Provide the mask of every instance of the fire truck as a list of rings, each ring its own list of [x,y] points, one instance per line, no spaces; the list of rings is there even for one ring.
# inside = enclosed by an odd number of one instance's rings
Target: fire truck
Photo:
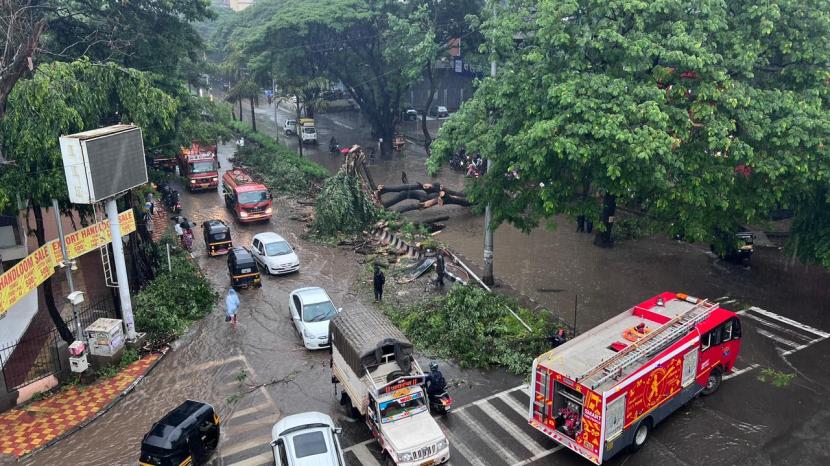
[[[254,181],[252,177],[241,168],[235,168],[224,173],[222,182],[226,207],[231,210],[240,222],[268,221],[272,214],[272,197],[267,187]]]
[[[217,189],[219,183],[218,164],[217,157],[216,146],[205,147],[195,143],[189,147],[181,149],[178,158],[180,174],[187,179],[186,185],[190,191]]]
[[[530,388],[529,424],[597,465],[625,449],[635,451],[643,446],[652,429],[674,411],[696,396],[713,394],[721,384],[723,375],[732,370],[741,347],[741,327],[738,315],[706,300],[679,293],[664,292],[635,306],[587,332],[534,359]]]

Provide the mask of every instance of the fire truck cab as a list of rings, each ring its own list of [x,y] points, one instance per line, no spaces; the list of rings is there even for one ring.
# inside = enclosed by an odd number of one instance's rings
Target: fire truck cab
[[[186,185],[190,191],[217,189],[219,183],[218,164],[216,152],[216,146],[207,147],[194,143],[189,147],[181,149],[178,158],[180,174],[187,179]]]
[[[248,222],[265,221],[270,220],[272,213],[272,199],[269,189],[265,186],[254,181],[252,177],[241,168],[235,168],[223,174],[223,190],[226,207],[233,211],[235,217],[242,223]]]
[[[679,293],[664,292],[639,304],[534,360],[530,388],[529,424],[553,439],[598,465],[625,449],[636,450],[643,446],[651,430],[670,414],[696,396],[712,394],[720,385],[724,374],[732,370],[741,347],[741,329],[739,316],[706,300]]]

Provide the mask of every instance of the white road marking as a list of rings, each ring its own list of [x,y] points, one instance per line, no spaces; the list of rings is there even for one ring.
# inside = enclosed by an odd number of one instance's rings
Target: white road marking
[[[228,418],[231,419],[241,417],[254,412],[267,410],[267,408],[271,407],[269,403],[264,403],[259,405],[236,411]]]
[[[723,380],[728,380],[742,374],[750,371],[760,366],[758,365],[760,364],[753,364],[751,365],[746,367],[742,369],[737,370],[733,370],[732,372],[728,374],[723,376]]]
[[[804,349],[812,345],[821,341],[825,340],[825,338],[820,338],[810,342],[797,347],[793,349],[782,352],[781,353],[781,357],[787,356],[797,351],[799,351]]]
[[[336,125],[349,129],[354,130],[354,127],[345,123],[343,123],[335,119],[331,119],[331,121],[335,123]]]
[[[828,333],[810,326],[779,315],[754,306],[749,308],[749,311],[774,319],[805,331],[812,333],[824,338],[830,338],[830,333]]]
[[[232,444],[232,445],[221,448],[220,453],[223,458],[258,446],[268,446],[272,438],[270,436],[262,436],[251,439],[244,442]]]
[[[210,361],[194,366],[189,369],[185,371],[185,373],[196,372],[205,370],[243,359],[243,355],[237,355],[225,359],[219,360]]]
[[[718,303],[721,305],[727,305],[733,303],[737,301],[736,299],[731,299]]]
[[[267,451],[253,457],[247,458],[238,462],[230,463],[226,463],[225,466],[259,466],[273,464],[274,458],[272,451]]]
[[[562,449],[563,447],[562,445],[558,445],[558,446],[554,448],[540,453],[526,460],[514,464],[511,466],[523,466],[529,464],[554,453]]]
[[[529,414],[529,408],[524,406],[517,400],[513,397],[508,394],[502,394],[498,397],[525,419]]]
[[[530,451],[533,456],[537,455],[545,450],[535,440],[523,431],[513,422],[504,416],[490,400],[479,405],[483,412],[496,421],[500,427],[504,429],[525,447]]]
[[[481,399],[472,402],[457,408],[453,408],[451,412],[456,412],[461,411],[472,406],[505,394],[518,390],[526,390],[528,387],[528,385],[525,384],[515,387],[493,394]]]
[[[766,330],[758,328],[760,329],[755,329],[757,333],[766,337],[772,340],[777,343],[781,343],[792,348],[797,348],[800,346],[799,344],[786,339],[772,333]]]
[[[365,444],[361,443],[354,446],[351,451],[357,458],[363,466],[380,466],[380,464],[375,458],[369,451]]]
[[[758,317],[751,313],[747,313],[742,316],[749,318],[758,322],[762,325],[769,328],[775,329],[775,330],[808,342],[814,341],[814,339],[809,336],[791,329],[782,326],[769,321],[760,317]]]
[[[520,461],[511,450],[505,448],[485,426],[478,422],[470,415],[465,411],[458,411],[452,414],[461,420],[464,425],[471,426],[480,426],[480,428],[474,431],[497,455],[506,460],[510,465]]]
[[[486,462],[468,447],[457,437],[449,430],[442,427],[445,435],[449,441],[451,447],[458,451],[464,458],[467,461],[474,466],[487,466]]]

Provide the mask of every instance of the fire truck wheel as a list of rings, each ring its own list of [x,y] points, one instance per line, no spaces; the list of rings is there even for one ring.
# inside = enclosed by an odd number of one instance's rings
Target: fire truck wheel
[[[713,393],[718,389],[722,382],[722,374],[719,368],[716,368],[711,371],[704,388],[700,393],[705,396],[709,395]]]
[[[631,444],[629,448],[631,452],[638,451],[644,445],[647,440],[651,427],[651,418],[643,420],[638,426],[636,430]]]

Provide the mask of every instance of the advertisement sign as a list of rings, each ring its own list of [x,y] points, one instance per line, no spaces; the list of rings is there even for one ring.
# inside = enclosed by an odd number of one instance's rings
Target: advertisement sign
[[[57,261],[53,253],[52,243],[48,243],[29,255],[0,276],[0,314],[4,313],[14,304],[42,283],[54,273],[54,269],[57,265]]]
[[[0,276],[0,314],[4,314],[18,301],[41,284],[54,273],[58,263],[62,261],[62,254],[59,240],[52,240],[24,259]],[[64,237],[67,247],[67,254],[71,260],[111,242],[111,235],[108,222],[105,220],[96,224],[69,234]],[[132,209],[119,213],[120,226],[122,234],[126,235],[136,230],[136,223]]]
[[[682,364],[683,355],[679,355],[658,367],[649,373],[643,376],[628,388],[625,418],[625,427],[627,428],[639,419],[641,415],[654,409],[681,390]]]

